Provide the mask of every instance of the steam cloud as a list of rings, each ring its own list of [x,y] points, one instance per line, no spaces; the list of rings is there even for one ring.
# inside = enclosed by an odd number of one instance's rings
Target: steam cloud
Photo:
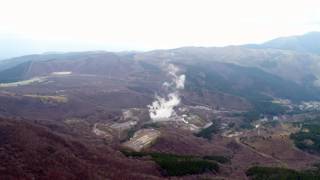
[[[175,107],[179,105],[181,101],[180,96],[180,90],[184,89],[184,86],[186,77],[183,73],[179,75],[179,71],[180,71],[178,67],[170,63],[167,67],[168,74],[171,78],[171,82],[164,82],[162,86],[170,91],[168,94],[163,97],[156,95],[155,96],[155,101],[150,105],[148,105],[149,110],[149,114],[152,120],[155,121],[165,121],[172,117],[177,115],[174,109]]]

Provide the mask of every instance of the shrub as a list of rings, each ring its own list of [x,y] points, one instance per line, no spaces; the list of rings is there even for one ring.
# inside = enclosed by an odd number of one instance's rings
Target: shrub
[[[212,160],[223,164],[224,163],[229,163],[230,162],[230,158],[229,157],[221,156],[209,155],[211,156],[204,156],[203,159],[210,160]]]
[[[290,138],[294,140],[295,145],[299,148],[303,150],[315,153],[320,153],[320,129],[319,118],[317,118],[310,120],[310,119],[305,121],[302,123],[302,127],[300,131],[296,133],[290,135]],[[309,142],[311,143],[306,143]]]
[[[254,166],[256,167],[252,167],[246,171],[246,175],[251,177],[252,180],[315,180],[320,179],[320,174],[319,174],[315,171],[310,171],[312,170],[306,171],[297,171],[290,169],[275,167],[262,167]]]
[[[205,172],[212,171],[217,172],[219,169],[219,165],[215,162],[210,160],[214,160],[218,162],[220,162],[217,160],[224,161],[221,157],[217,158],[218,157],[217,155],[214,159],[213,157],[215,156],[207,156],[203,158],[195,156],[188,156],[178,155],[163,153],[154,153],[140,152],[136,152],[122,151],[122,153],[128,157],[136,157],[151,156],[152,160],[158,164],[162,169],[163,170],[163,174],[167,176],[179,176],[195,174],[200,174]]]
[[[201,131],[195,134],[198,137],[207,138],[205,139],[211,140],[212,136],[212,134],[214,134],[218,133],[219,129],[218,125],[213,121],[213,124],[206,128],[201,130]]]

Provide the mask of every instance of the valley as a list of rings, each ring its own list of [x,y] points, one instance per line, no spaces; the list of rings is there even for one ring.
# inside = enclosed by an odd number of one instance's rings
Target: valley
[[[279,49],[254,49],[256,48],[238,47],[208,48],[192,47],[144,52],[125,52],[121,53],[103,52],[72,53],[29,56],[14,59],[1,62],[5,68],[0,71],[0,136],[0,157],[4,159],[0,165],[0,174],[7,179],[48,179],[56,177],[67,179],[116,179],[121,176],[125,179],[254,179],[272,171],[300,175],[319,175],[316,166],[320,161],[318,144],[320,91],[317,85],[320,56]],[[301,67],[300,61],[309,62]],[[49,168],[43,164],[52,164]]]

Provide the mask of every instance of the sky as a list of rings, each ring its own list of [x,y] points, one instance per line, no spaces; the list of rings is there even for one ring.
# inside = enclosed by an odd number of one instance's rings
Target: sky
[[[13,53],[20,49],[26,53],[34,51],[38,52],[47,51],[108,50],[112,51],[131,50],[145,50],[174,48],[184,46],[221,46],[251,43],[258,43],[278,37],[301,34],[311,31],[320,31],[320,0],[211,0],[90,0],[0,0],[0,42],[0,57],[9,51]]]

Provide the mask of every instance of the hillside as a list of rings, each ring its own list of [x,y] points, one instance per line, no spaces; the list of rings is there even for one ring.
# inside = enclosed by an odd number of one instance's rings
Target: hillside
[[[1,119],[0,124],[1,141],[0,142],[0,155],[1,159],[0,166],[1,167],[0,174],[2,179],[92,179],[102,179],[109,178],[114,179],[120,176],[124,178],[135,179],[156,179],[158,173],[154,165],[150,162],[141,162],[125,158],[121,153],[115,151],[106,146],[96,147],[87,143],[80,138],[74,135],[72,137],[51,130],[47,127],[36,122],[28,121],[29,122],[15,120]]]

